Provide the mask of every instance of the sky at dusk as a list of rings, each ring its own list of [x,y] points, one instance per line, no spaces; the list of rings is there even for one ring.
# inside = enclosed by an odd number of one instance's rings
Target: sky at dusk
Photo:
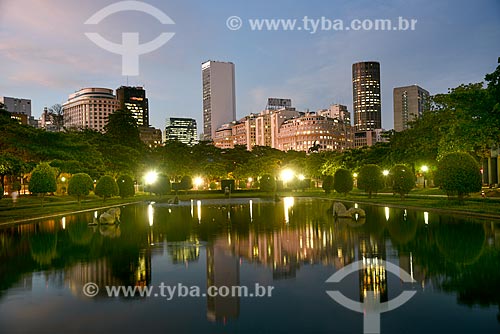
[[[442,93],[462,83],[478,82],[495,69],[500,52],[500,0],[456,1],[449,0],[339,1],[302,1],[268,0],[244,1],[144,1],[163,11],[174,21],[175,25],[164,25],[146,13],[131,11],[112,14],[96,26],[84,25],[85,21],[100,9],[118,1],[34,0],[0,0],[0,95],[32,99],[32,114],[38,119],[44,107],[65,102],[70,94],[83,87],[105,87],[114,89],[127,83],[121,72],[121,56],[101,49],[85,36],[84,32],[97,32],[110,41],[120,43],[122,32],[140,32],[140,43],[146,43],[165,31],[175,33],[174,37],[159,49],[140,57],[139,76],[128,76],[128,85],[144,85],[149,99],[151,124],[163,131],[166,117],[195,117],[201,130],[202,116],[201,63],[206,60],[232,61],[235,65],[237,118],[262,111],[268,97],[291,98],[294,106],[301,110],[326,108],[332,103],[346,104],[352,113],[351,65],[356,61],[377,60],[381,65],[382,113],[383,128],[393,128],[392,91],[394,87],[417,84],[428,90],[431,94]],[[397,20],[399,16],[418,20],[415,31],[319,31],[313,34],[306,31],[251,31],[247,19],[281,18],[301,20],[305,16],[319,20],[323,16],[330,19],[387,19]],[[244,24],[240,30],[232,31],[227,28],[226,19],[234,15],[241,17]]]

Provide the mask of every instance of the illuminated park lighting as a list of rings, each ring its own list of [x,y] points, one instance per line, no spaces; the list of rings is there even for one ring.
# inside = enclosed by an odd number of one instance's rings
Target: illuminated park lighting
[[[158,175],[156,171],[149,171],[145,176],[145,181],[146,185],[149,185],[155,183],[157,179]]]
[[[428,166],[425,165],[421,167],[422,172],[427,172],[428,170]]]
[[[250,176],[248,179],[248,182],[252,182],[253,180],[252,176],[251,178]]]
[[[383,170],[383,175],[386,176],[390,173],[389,172],[388,170]]]
[[[195,177],[193,181],[194,184],[196,188],[199,188],[203,183],[203,179],[200,177]]]
[[[294,176],[294,172],[293,171],[289,169],[286,169],[281,172],[281,179],[285,182],[291,181],[292,180]]]
[[[356,178],[358,177],[358,173],[353,173],[353,177]]]
[[[305,176],[302,174],[301,173],[298,177],[300,181],[301,179],[301,181],[305,179]]]

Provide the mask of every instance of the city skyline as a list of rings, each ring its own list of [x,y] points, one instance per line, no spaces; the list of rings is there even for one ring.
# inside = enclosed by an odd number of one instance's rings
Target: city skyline
[[[202,125],[202,101],[199,64],[207,58],[233,62],[237,66],[236,81],[237,118],[262,111],[268,96],[287,96],[293,99],[298,110],[319,110],[335,103],[345,104],[352,111],[351,65],[357,61],[374,60],[381,62],[382,128],[393,128],[392,88],[417,84],[425,87],[431,94],[442,93],[463,83],[482,81],[484,73],[492,72],[500,47],[495,41],[500,39],[499,4],[492,0],[484,0],[473,4],[466,2],[395,2],[389,7],[343,1],[334,5],[325,3],[310,9],[305,1],[290,6],[282,0],[268,4],[257,2],[261,6],[223,2],[216,8],[199,1],[175,2],[147,1],[169,15],[177,23],[169,28],[177,34],[165,46],[140,58],[140,76],[127,78],[120,74],[121,57],[100,49],[83,35],[87,28],[83,22],[102,7],[115,1],[89,1],[84,4],[56,0],[43,4],[25,0],[20,2],[4,1],[0,4],[0,62],[7,65],[0,81],[0,95],[32,99],[32,114],[37,118],[41,116],[44,107],[64,102],[68,95],[85,87],[145,86],[150,100],[151,125],[162,129],[166,118],[184,116],[196,119]],[[296,31],[251,31],[248,27],[233,32],[226,27],[226,20],[231,14],[246,18],[297,18],[306,15],[318,18],[323,16],[342,19],[365,18],[395,18],[402,16],[418,19],[415,31],[390,32],[384,31],[322,31],[314,34]],[[145,22],[143,13],[117,13],[93,29],[114,41],[124,30],[136,30],[144,35],[140,40],[148,41],[155,37],[159,28],[157,24]],[[22,7],[30,11],[17,11]]]

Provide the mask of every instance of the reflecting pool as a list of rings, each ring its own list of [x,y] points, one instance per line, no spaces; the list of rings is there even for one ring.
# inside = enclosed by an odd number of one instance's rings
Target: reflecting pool
[[[451,333],[500,333],[500,222],[442,215],[429,212],[380,207],[357,204],[366,214],[366,218],[335,218],[331,212],[333,201],[302,198],[284,198],[279,202],[261,199],[201,200],[194,198],[176,205],[151,203],[122,207],[116,215],[116,222],[103,219],[104,211],[90,212],[43,221],[0,228],[0,333],[89,333],[93,332],[120,333],[244,333],[267,332],[290,333],[363,333],[365,317],[332,299],[326,291],[337,290],[358,306],[390,302],[406,291],[415,292],[412,298],[399,307],[380,314],[380,333],[417,333],[428,332]],[[325,282],[334,274],[351,267],[360,260],[358,269],[337,282]],[[224,287],[246,287],[247,295],[225,295]],[[407,272],[413,282],[404,279],[390,264],[397,265],[400,273]],[[114,295],[110,287],[125,288]],[[213,286],[220,295],[207,294]]]

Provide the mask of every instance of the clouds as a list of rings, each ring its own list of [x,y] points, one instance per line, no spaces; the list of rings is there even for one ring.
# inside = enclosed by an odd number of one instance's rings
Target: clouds
[[[233,61],[236,66],[237,117],[263,110],[268,97],[290,97],[297,108],[314,110],[327,107],[331,102],[346,104],[352,112],[351,66],[355,61],[378,60],[381,64],[383,127],[392,128],[392,89],[396,86],[416,83],[434,93],[442,92],[463,82],[479,81],[494,68],[496,59],[500,54],[500,20],[494,14],[500,12],[500,4],[494,0],[482,0],[472,3],[465,1],[375,1],[348,0],[316,2],[276,0],[272,2],[261,0],[246,3],[224,0],[214,3],[199,0],[143,0],[162,10],[176,22],[166,27],[144,13],[127,12],[114,14],[94,27],[83,24],[92,14],[116,0],[0,0],[0,95],[21,96],[33,99],[33,114],[39,115],[44,106],[64,101],[70,93],[85,86],[117,87],[128,82],[133,85],[145,85],[150,101],[150,117],[154,126],[163,128],[165,118],[180,115],[196,118],[200,123],[202,114],[200,63],[208,59]],[[418,19],[417,30],[404,32],[328,31],[311,34],[307,32],[252,32],[247,29],[236,32],[227,30],[225,23],[229,15],[239,15],[245,18],[300,18],[306,15],[311,18],[327,17],[333,19],[396,18],[400,16]],[[140,57],[140,76],[127,78],[121,76],[121,57],[101,49],[86,38],[84,32],[96,31],[109,41],[120,42],[122,32],[139,31],[142,44],[153,39],[164,29],[177,33],[172,40],[154,52]]]

